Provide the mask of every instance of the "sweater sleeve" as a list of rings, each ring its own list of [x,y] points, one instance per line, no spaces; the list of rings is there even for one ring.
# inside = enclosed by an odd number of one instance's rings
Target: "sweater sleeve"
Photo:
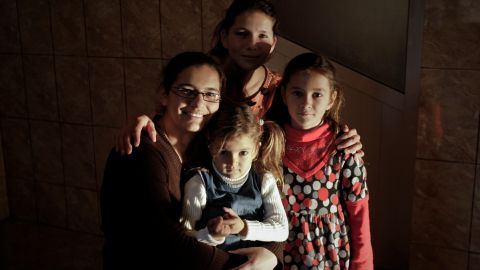
[[[289,231],[287,218],[276,183],[274,176],[270,172],[263,175],[261,191],[265,212],[264,218],[262,221],[252,220],[245,220],[247,227],[247,234],[240,239],[247,240],[270,241],[275,241],[279,242],[284,241],[287,239]]]
[[[342,176],[342,186],[348,214],[348,222],[351,232],[351,270],[374,270],[373,259],[373,252],[371,242],[369,211],[369,199],[368,190],[366,182],[366,170],[362,161],[351,156],[347,156],[343,167]]]
[[[371,243],[370,226],[368,200],[368,196],[365,198],[357,202],[347,202],[347,207],[349,214],[349,221],[351,229],[352,254],[351,263],[351,270],[373,270],[373,253]]]
[[[195,230],[196,224],[201,218],[202,212],[205,207],[206,203],[206,192],[205,187],[200,175],[197,174],[185,183],[184,192],[183,209],[182,222],[187,230],[189,234],[193,235],[198,241],[214,246],[221,244],[225,241],[225,238],[218,240],[214,239],[209,233],[207,227],[203,228],[199,230]]]

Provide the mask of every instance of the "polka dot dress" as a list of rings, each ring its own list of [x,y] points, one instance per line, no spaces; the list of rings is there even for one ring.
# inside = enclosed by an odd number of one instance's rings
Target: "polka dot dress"
[[[359,201],[366,197],[368,193],[366,182],[366,171],[363,165],[356,162],[354,158],[345,156],[341,151],[330,158],[326,165],[310,178],[305,179],[298,175],[288,168],[284,166],[285,182],[282,192],[282,200],[288,216],[290,231],[284,251],[284,269],[348,269],[350,257],[349,228],[345,203]]]

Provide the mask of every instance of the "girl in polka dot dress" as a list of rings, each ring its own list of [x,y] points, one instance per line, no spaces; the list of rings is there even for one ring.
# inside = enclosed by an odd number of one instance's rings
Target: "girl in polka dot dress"
[[[284,196],[282,200],[288,216],[290,233],[285,246],[284,255],[285,269],[373,269],[373,255],[370,237],[368,198],[368,191],[366,181],[366,170],[362,162],[351,155],[335,149],[334,140],[339,134],[339,111],[343,98],[341,90],[336,83],[334,66],[325,58],[312,53],[306,53],[293,58],[286,67],[281,85],[281,94],[289,114],[288,121],[284,125],[286,136],[286,152],[283,160],[285,183],[282,192]]]

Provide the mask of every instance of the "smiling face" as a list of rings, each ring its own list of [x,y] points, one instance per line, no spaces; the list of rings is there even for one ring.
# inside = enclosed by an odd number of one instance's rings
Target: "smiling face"
[[[201,94],[192,99],[186,98],[175,94],[174,91],[169,91],[162,101],[162,105],[165,106],[165,112],[162,119],[164,125],[169,131],[169,136],[175,137],[179,138],[187,133],[194,133],[200,131],[219,108],[219,102],[209,102],[204,100]],[[198,66],[191,66],[185,69],[178,75],[177,80],[173,83],[172,87],[190,87],[198,90],[204,92],[216,93],[220,94],[220,90],[221,84],[218,72],[207,64]]]
[[[227,139],[223,145],[219,142],[213,142],[210,148],[215,168],[224,176],[231,178],[238,178],[245,174],[250,167],[258,152],[258,148],[253,138],[247,134],[243,134]]]
[[[306,130],[314,128],[321,124],[326,113],[332,106],[336,98],[336,92],[332,90],[331,85],[327,77],[318,72],[310,70],[305,70],[294,73],[291,77],[289,82],[282,91],[282,97],[288,109],[292,127],[302,130]]]
[[[233,63],[245,70],[253,70],[266,63],[268,56],[273,52],[277,40],[273,31],[274,23],[273,18],[262,12],[258,11],[248,11],[242,13],[236,17],[233,26],[226,32],[222,32],[222,44],[228,51],[227,63]]]

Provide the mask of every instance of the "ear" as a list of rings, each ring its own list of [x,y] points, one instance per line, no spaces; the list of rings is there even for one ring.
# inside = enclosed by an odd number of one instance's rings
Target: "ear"
[[[277,37],[278,36],[274,35],[273,40],[272,46],[271,46],[269,54],[272,54],[273,53],[275,48],[276,48],[277,41]]]
[[[228,34],[225,30],[221,30],[220,35],[221,42],[223,47],[226,49],[228,49],[228,42],[227,38]]]
[[[331,95],[330,102],[328,106],[327,110],[330,110],[331,108],[334,104],[337,97],[337,91],[333,91]]]
[[[159,94],[157,94],[160,105],[164,106],[165,107],[167,106],[168,102],[168,95],[165,90],[165,89],[162,88],[158,93]]]

